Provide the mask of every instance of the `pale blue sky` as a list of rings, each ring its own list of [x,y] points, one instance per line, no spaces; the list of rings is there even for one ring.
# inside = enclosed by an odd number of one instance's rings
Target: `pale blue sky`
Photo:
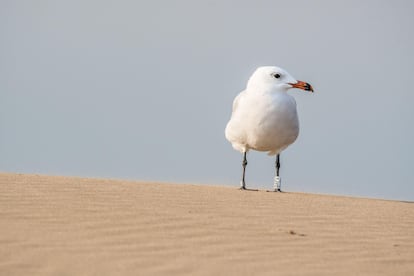
[[[284,190],[414,200],[413,100],[414,48],[414,5],[412,1],[130,1],[4,1],[0,2],[0,171],[16,172],[226,185],[239,186],[242,155],[234,150],[224,137],[224,128],[230,116],[232,100],[243,89],[250,74],[260,65],[275,65],[285,68],[296,78],[311,83],[316,93],[312,95],[298,90],[289,91],[297,100],[302,132],[297,141],[282,154],[282,176]],[[251,187],[271,188],[273,179],[274,160],[263,153],[252,152],[249,157],[247,184]]]

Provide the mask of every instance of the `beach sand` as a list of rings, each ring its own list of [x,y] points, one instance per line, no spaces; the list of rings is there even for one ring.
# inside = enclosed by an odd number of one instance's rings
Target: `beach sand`
[[[0,178],[0,275],[414,275],[414,203],[371,199],[296,193],[278,193],[243,191],[230,187],[154,183],[1,173]]]

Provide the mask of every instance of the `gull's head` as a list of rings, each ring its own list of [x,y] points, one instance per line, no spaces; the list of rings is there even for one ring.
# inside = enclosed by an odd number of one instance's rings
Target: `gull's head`
[[[312,86],[308,83],[301,81],[299,81],[292,77],[288,72],[281,68],[274,66],[263,66],[256,69],[256,70],[250,78],[247,85],[247,88],[252,87],[282,91],[286,91],[291,88],[298,88],[307,91],[313,92]]]

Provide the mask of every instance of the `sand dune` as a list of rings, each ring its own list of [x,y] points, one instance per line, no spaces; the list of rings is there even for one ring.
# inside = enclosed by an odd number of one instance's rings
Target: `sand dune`
[[[3,173],[0,178],[0,275],[414,275],[414,203],[294,193],[248,192],[226,187],[168,184],[11,174]]]

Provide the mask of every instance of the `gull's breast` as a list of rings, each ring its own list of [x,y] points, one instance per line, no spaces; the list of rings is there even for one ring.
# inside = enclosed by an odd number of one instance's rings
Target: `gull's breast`
[[[247,139],[247,146],[248,148],[260,151],[267,151],[271,154],[277,154],[295,141],[299,133],[299,124],[295,101],[293,97],[285,93],[279,93],[275,95],[266,95],[260,100],[256,100],[256,105],[254,109],[250,109],[251,113],[248,120],[249,129],[246,129]]]

